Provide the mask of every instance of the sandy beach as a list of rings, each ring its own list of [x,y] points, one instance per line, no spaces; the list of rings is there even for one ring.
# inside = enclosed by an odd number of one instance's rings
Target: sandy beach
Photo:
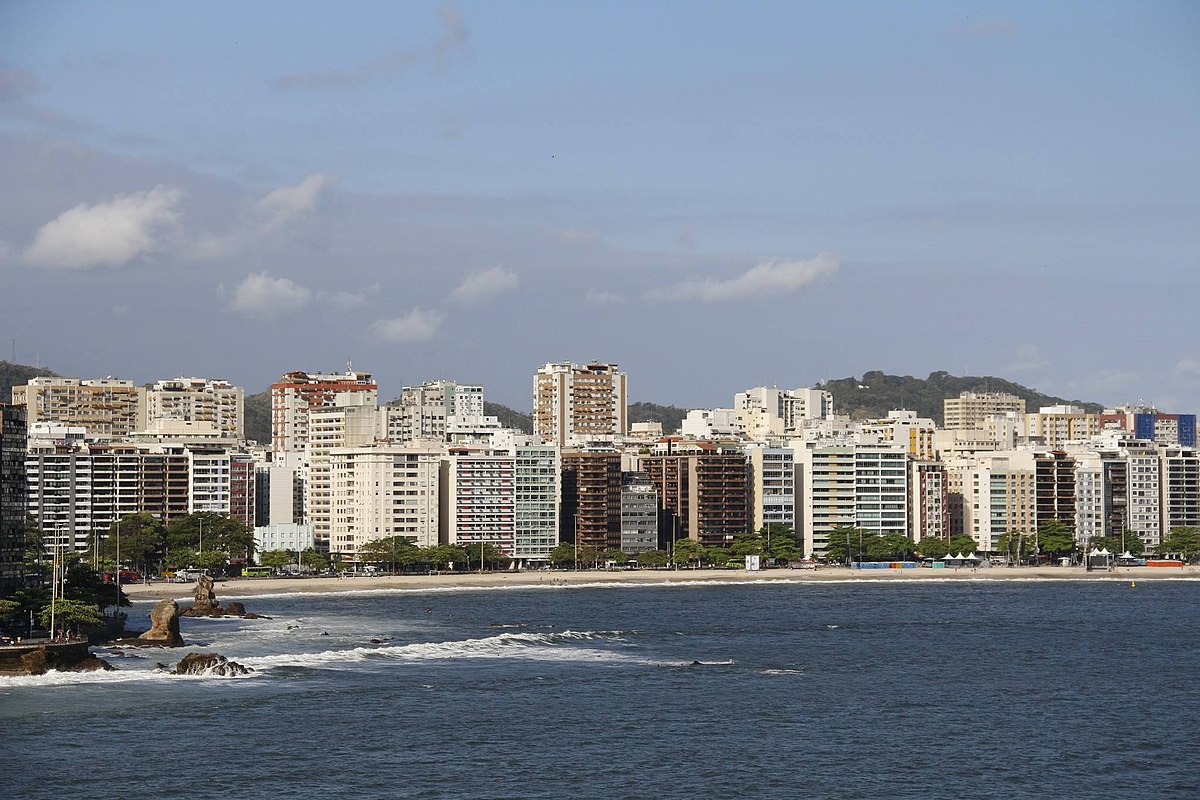
[[[234,579],[218,582],[214,588],[219,600],[273,594],[316,594],[372,590],[438,591],[450,588],[489,589],[510,586],[634,585],[641,584],[760,582],[823,582],[945,580],[949,581],[976,580],[1020,581],[1043,580],[1133,581],[1173,579],[1200,580],[1200,567],[1181,568],[1121,567],[1114,572],[1098,571],[1087,572],[1081,567],[1009,567],[933,569],[929,568],[852,570],[842,567],[826,567],[814,570],[776,569],[757,571],[709,569],[610,571],[539,571],[334,578],[266,578]],[[122,587],[133,601],[170,598],[190,601],[195,584],[129,584]]]

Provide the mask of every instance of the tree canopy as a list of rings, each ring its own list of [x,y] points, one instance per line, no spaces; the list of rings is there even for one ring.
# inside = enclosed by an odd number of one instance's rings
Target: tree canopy
[[[101,557],[116,563],[118,547],[120,552],[120,561],[124,564],[129,564],[147,572],[151,571],[153,565],[161,564],[166,547],[166,534],[162,521],[145,512],[124,516],[112,525],[106,538],[99,547]]]
[[[1170,530],[1160,546],[1159,550],[1164,554],[1177,555],[1184,560],[1190,561],[1200,553],[1200,528],[1194,527],[1175,527]]]

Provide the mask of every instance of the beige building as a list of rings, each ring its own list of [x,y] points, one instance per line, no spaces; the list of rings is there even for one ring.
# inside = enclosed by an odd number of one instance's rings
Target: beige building
[[[1037,478],[1034,452],[1027,451],[1006,451],[1001,453],[981,455],[963,471],[961,485],[965,532],[973,538],[981,552],[993,552],[999,550],[999,537],[1014,530],[1032,538],[1037,526]]]
[[[12,390],[13,404],[25,406],[29,426],[39,422],[58,422],[66,425],[84,427],[89,435],[120,441],[146,427],[146,390],[130,381],[110,378],[89,380],[55,377],[34,377],[24,386],[14,386]]]
[[[535,433],[542,441],[562,447],[597,442],[613,442],[623,438],[627,430],[627,376],[617,369],[617,365],[593,362],[583,366],[570,363],[550,363],[539,369],[534,378],[533,395],[533,420]]]
[[[912,458],[920,460],[932,460],[937,457],[933,439],[937,429],[933,420],[928,418],[919,418],[913,410],[890,410],[886,419],[860,422],[861,433],[877,436],[881,443],[904,447]]]
[[[1013,414],[1019,419],[1023,418],[1026,412],[1025,400],[1017,396],[1003,393],[983,393],[963,392],[956,398],[944,398],[944,429],[963,430],[971,429],[987,430],[990,417]]]
[[[386,438],[393,442],[404,443],[425,440],[447,441],[448,428],[457,421],[482,419],[484,413],[483,386],[463,385],[450,380],[439,380],[402,388],[400,398],[384,407]]]
[[[1100,415],[1086,412],[1080,407],[1068,405],[1040,407],[1038,412],[1025,414],[1024,436],[1048,447],[1057,447],[1069,441],[1081,441],[1100,434]]]
[[[201,425],[208,424],[217,430],[222,437],[237,440],[244,439],[244,390],[223,380],[181,377],[173,379],[158,381],[146,390],[147,421],[151,423],[160,419],[178,420]]]

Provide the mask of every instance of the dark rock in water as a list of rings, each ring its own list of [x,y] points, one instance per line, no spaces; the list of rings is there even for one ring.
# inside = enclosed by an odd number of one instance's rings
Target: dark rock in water
[[[103,659],[94,656],[90,656],[77,664],[72,671],[80,672],[103,671],[115,671],[116,668]]]
[[[384,643],[384,640],[377,638],[373,638],[369,640],[369,643],[374,644],[380,644]]]
[[[235,616],[247,619],[271,619],[269,617],[247,612],[243,604],[239,602],[231,602],[223,608],[217,601],[213,586],[213,579],[209,576],[203,576],[200,580],[194,593],[195,600],[194,605],[184,610],[181,615],[189,618],[200,617],[216,617]]]
[[[230,602],[225,607],[223,612],[227,615],[234,615],[243,616],[247,613],[243,604],[239,602]]]
[[[183,675],[206,675],[234,676],[250,674],[253,670],[216,653],[190,653],[179,661],[172,674]]]

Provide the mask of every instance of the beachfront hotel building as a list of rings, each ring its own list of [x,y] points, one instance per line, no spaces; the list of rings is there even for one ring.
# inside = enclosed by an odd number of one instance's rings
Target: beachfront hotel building
[[[441,528],[441,476],[443,457],[441,448],[377,443],[369,446],[333,449],[329,455],[331,474],[331,517],[328,550],[331,555],[355,558],[362,546],[377,539],[395,536],[403,537],[422,548],[444,543]]]
[[[405,443],[421,440],[447,441],[448,427],[456,420],[478,419],[484,416],[483,386],[467,385],[450,380],[437,380],[403,388],[398,399],[380,409],[386,415],[383,427],[386,438],[392,442]]]
[[[621,520],[620,551],[632,555],[657,549],[659,545],[658,500],[657,491],[649,476],[643,473],[626,471],[622,475],[621,504]]]
[[[7,594],[24,586],[25,525],[27,501],[26,461],[26,413],[23,407],[0,403],[0,595]]]
[[[627,377],[613,364],[594,362],[584,365],[563,362],[546,364],[535,373],[533,388],[533,418],[534,432],[544,442],[556,444],[561,448],[583,445],[594,442],[617,442],[625,436],[627,429]]]
[[[123,440],[146,427],[146,393],[144,388],[136,385],[132,381],[109,378],[99,379],[81,379],[57,377],[34,377],[27,384],[12,387],[12,404],[25,406],[28,426],[40,422],[55,422],[85,428],[88,434],[117,441]]]
[[[362,394],[369,405],[377,405],[377,386],[370,374],[349,369],[344,373],[310,373],[301,371],[289,372],[271,386],[272,412],[272,450],[276,460],[286,460],[287,456],[300,457],[305,453],[309,434],[309,412],[314,409],[336,406],[338,398],[350,394]]]
[[[1000,537],[1012,531],[1023,533],[1032,540],[1037,527],[1037,480],[1034,453],[1026,451],[1009,451],[981,456],[964,471],[962,482],[966,531],[975,541],[980,552],[998,552]]]

